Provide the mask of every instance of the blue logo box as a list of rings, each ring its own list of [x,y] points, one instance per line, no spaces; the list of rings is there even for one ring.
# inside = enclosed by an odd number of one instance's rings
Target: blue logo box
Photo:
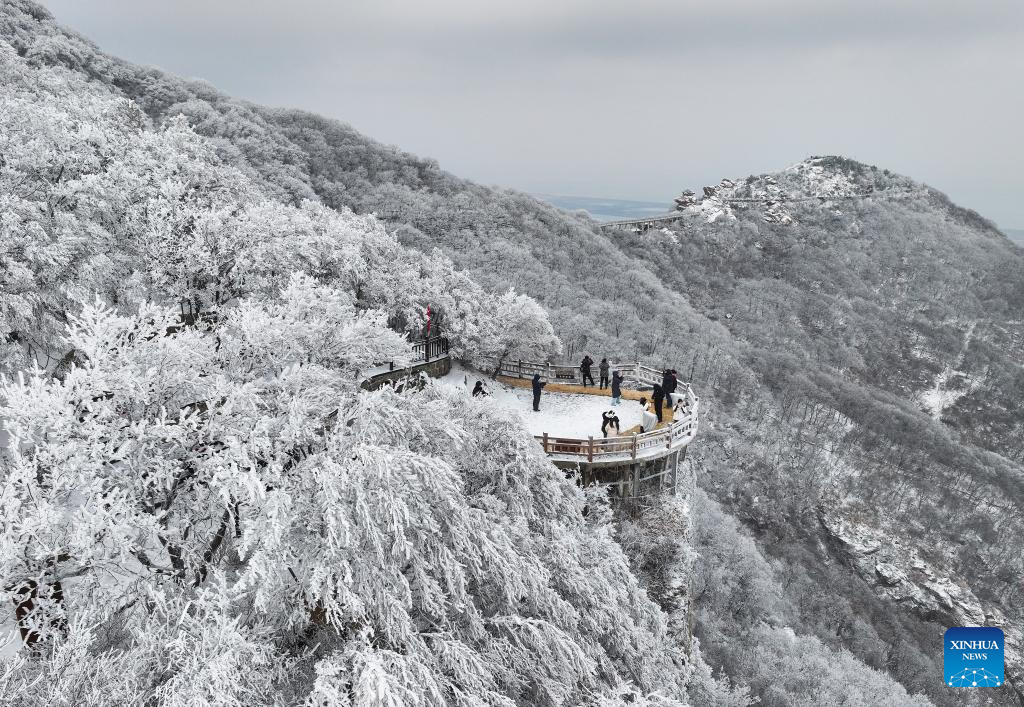
[[[944,636],[944,680],[949,687],[995,687],[1002,686],[1004,682],[1004,635],[1002,629],[989,627],[954,627],[947,630]]]

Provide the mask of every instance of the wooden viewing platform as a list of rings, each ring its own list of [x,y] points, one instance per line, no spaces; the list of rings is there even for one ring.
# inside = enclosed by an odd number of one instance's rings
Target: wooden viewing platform
[[[698,400],[688,388],[683,394],[688,400],[687,412],[678,419],[666,422],[652,431],[629,434],[615,437],[578,439],[552,436],[546,433],[534,437],[543,447],[544,451],[556,461],[577,463],[582,462],[593,465],[620,465],[625,462],[644,461],[659,458],[687,446],[695,437],[698,426],[697,412]]]
[[[684,449],[695,437],[698,427],[699,399],[688,384],[683,384],[683,388],[674,394],[674,398],[685,400],[685,413],[677,419],[673,418],[671,408],[666,407],[663,413],[663,421],[656,429],[646,432],[631,432],[610,438],[572,438],[544,433],[535,437],[555,463],[562,465],[619,466],[654,460]],[[610,390],[582,385],[580,367],[520,361],[502,363],[496,375],[503,383],[517,387],[529,387],[533,375],[539,373],[546,384],[545,392],[610,396]],[[638,363],[609,364],[609,371],[619,371],[624,377],[623,398],[637,400],[650,394],[636,390],[661,383],[661,372]]]
[[[699,399],[687,383],[672,397],[686,401],[680,417],[674,419],[672,408],[665,406],[663,420],[654,430],[643,432],[636,428],[614,437],[582,439],[545,433],[534,436],[552,463],[576,476],[583,487],[598,484],[607,486],[617,499],[633,509],[640,508],[650,499],[665,493],[676,494],[678,476],[688,448],[698,430]],[[490,371],[505,384],[514,387],[529,388],[534,375],[538,373],[547,384],[546,392],[610,397],[610,389],[583,385],[580,367],[524,361],[500,362],[490,359]],[[447,374],[451,366],[446,339],[439,337],[417,345],[411,366],[397,369],[391,366],[363,381],[362,387],[372,390],[389,383],[403,386],[425,374],[437,377]],[[650,394],[649,389],[662,381],[662,371],[637,363],[610,364],[610,371],[618,371],[623,377],[622,398],[635,401]]]

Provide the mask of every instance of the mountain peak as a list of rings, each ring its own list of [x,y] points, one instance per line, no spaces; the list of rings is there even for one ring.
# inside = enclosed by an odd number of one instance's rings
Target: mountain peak
[[[801,177],[808,181],[811,188],[823,177],[828,179],[845,181],[851,186],[867,187],[872,186],[876,189],[890,188],[895,185],[906,187],[921,187],[911,179],[882,168],[839,155],[826,155],[824,156],[812,156],[784,170],[781,174],[789,174]]]
[[[800,202],[815,202],[825,205],[841,200],[853,200],[865,198],[901,198],[924,194],[925,190],[923,186],[903,176],[841,156],[812,156],[779,172],[755,175],[737,179],[724,179],[717,185],[703,187],[703,198],[689,190],[676,199],[677,209],[684,212],[702,215],[709,223],[721,218],[734,219],[733,209],[761,208],[765,221],[772,223],[793,223],[793,208]]]

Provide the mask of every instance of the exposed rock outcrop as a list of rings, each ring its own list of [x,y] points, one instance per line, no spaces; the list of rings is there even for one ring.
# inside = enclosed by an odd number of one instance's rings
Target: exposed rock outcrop
[[[844,518],[837,510],[826,510],[818,515],[834,547],[878,593],[910,609],[923,618],[949,626],[994,626],[1002,629],[1005,636],[1005,662],[1006,678],[1024,703],[1024,633],[1019,626],[1012,624],[999,609],[986,606],[967,586],[922,559],[914,548],[875,528]]]

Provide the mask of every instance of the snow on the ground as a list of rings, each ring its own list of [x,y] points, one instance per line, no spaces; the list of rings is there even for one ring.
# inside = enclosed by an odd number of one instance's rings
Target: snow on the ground
[[[922,393],[920,399],[922,405],[934,420],[940,420],[943,411],[954,404],[965,392],[957,390],[945,388],[951,373],[951,369],[947,368],[937,376],[934,387]]]
[[[973,321],[968,323],[961,348],[952,366],[947,366],[937,376],[933,387],[923,392],[920,397],[920,402],[923,408],[936,420],[941,420],[942,413],[957,402],[961,398],[975,391],[983,384],[983,380],[972,377],[957,369],[963,365],[967,351],[973,339],[978,321]],[[953,386],[950,381],[955,378],[963,385],[957,387]]]
[[[948,367],[937,376],[933,387],[923,392],[920,396],[920,402],[925,411],[929,413],[935,420],[941,420],[943,412],[954,405],[962,398],[974,392],[984,384],[984,379],[972,377]],[[950,382],[955,379],[961,386],[957,388]]]
[[[801,176],[807,185],[809,194],[816,196],[846,196],[858,193],[858,186],[849,175],[839,170],[831,168],[827,169],[821,164],[822,160],[812,158],[801,162],[788,168],[786,172],[795,173]]]
[[[381,374],[400,369],[405,365],[399,361],[380,364],[361,371],[360,374],[363,379],[369,379]],[[414,362],[410,362],[411,366]]]
[[[612,407],[610,397],[581,394],[542,393],[539,413],[532,410],[532,391],[528,388],[518,388],[505,385],[471,369],[453,365],[452,372],[437,382],[463,390],[469,396],[477,380],[482,380],[486,389],[490,392],[489,401],[504,409],[515,412],[523,421],[527,429],[534,435],[541,435],[546,432],[551,436],[585,439],[589,436],[601,438],[601,413],[614,409],[620,420],[620,428],[623,432],[641,422],[641,408],[638,401],[622,399],[618,406]]]

